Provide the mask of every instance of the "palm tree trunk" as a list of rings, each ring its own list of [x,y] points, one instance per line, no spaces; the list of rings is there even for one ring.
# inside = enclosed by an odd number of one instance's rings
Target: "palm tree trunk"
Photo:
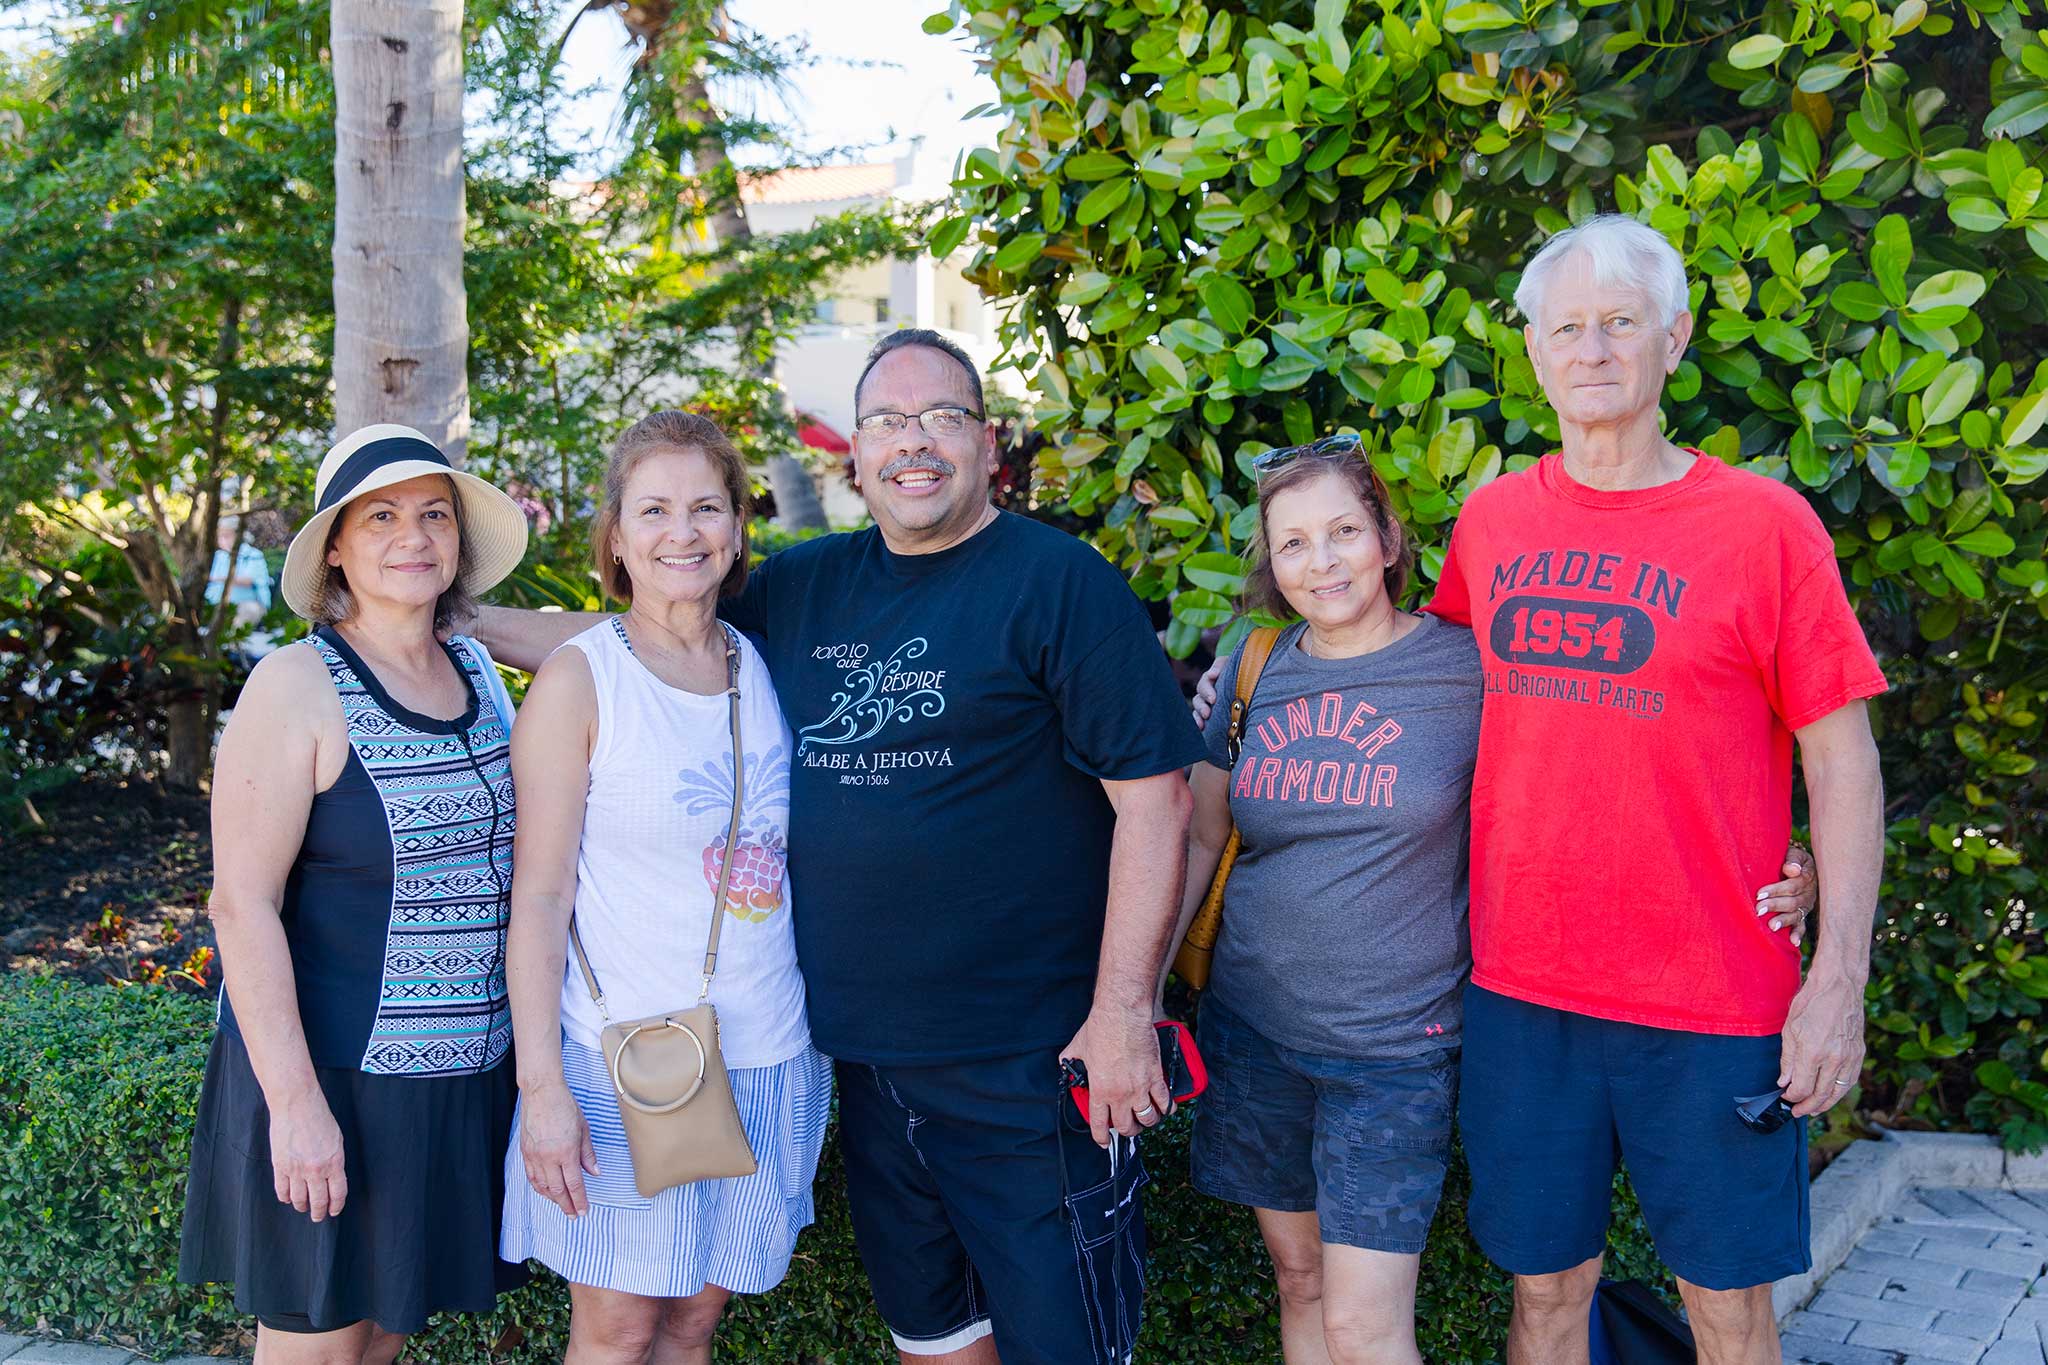
[[[468,338],[463,270],[464,207],[462,6],[460,0],[333,0],[330,32],[336,95],[336,219],[334,245],[336,429],[344,433],[374,421],[401,422],[421,430],[459,465],[465,452],[470,423],[466,371]]]

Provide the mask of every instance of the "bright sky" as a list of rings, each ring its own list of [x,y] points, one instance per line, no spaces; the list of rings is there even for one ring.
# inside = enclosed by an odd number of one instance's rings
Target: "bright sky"
[[[971,50],[958,35],[930,36],[920,27],[927,16],[946,7],[943,0],[731,0],[730,13],[740,22],[774,37],[803,36],[820,61],[794,79],[789,108],[761,110],[771,119],[794,126],[805,149],[819,153],[841,145],[874,143],[874,148],[840,159],[877,161],[907,153],[913,136],[924,136],[925,167],[944,175],[961,149],[993,143],[997,121],[986,117],[967,124],[961,116],[995,97],[993,83],[976,69]],[[566,133],[599,142],[607,131],[631,53],[622,44],[623,31],[613,14],[598,11],[582,18],[564,55],[566,88],[602,87],[571,107]],[[32,2],[0,15],[0,47],[22,47],[48,9]],[[564,22],[578,0],[563,0]]]
[[[804,149],[817,152],[851,144],[879,144],[842,160],[877,161],[908,153],[912,137],[924,137],[925,165],[944,174],[962,149],[993,143],[998,120],[988,117],[965,123],[963,114],[995,98],[994,84],[975,67],[971,48],[956,34],[933,36],[921,30],[925,17],[945,8],[945,0],[733,0],[728,9],[735,20],[772,37],[802,36],[820,61],[794,79],[788,109],[761,109],[768,118],[795,126]],[[604,89],[572,107],[570,132],[599,140],[605,135],[631,54],[622,46],[622,28],[608,12],[589,13],[578,25],[564,56],[566,87],[600,84]]]

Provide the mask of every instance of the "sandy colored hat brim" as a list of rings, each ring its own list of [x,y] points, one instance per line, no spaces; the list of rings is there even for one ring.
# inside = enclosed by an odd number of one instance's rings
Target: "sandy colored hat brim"
[[[293,612],[308,620],[316,620],[330,568],[325,561],[329,533],[336,517],[353,501],[377,490],[428,474],[449,477],[456,491],[464,550],[469,562],[461,584],[473,595],[481,595],[507,577],[522,561],[528,540],[528,523],[517,503],[500,489],[475,475],[424,459],[397,459],[372,471],[342,499],[316,513],[298,529],[287,552],[279,587]],[[366,428],[338,446],[323,463],[324,470],[350,451],[381,435],[419,436],[405,427],[386,426]]]

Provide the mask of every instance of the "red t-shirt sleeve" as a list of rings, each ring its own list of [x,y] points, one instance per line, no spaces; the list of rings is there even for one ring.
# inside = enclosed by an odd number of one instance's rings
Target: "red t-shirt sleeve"
[[[1435,591],[1425,610],[1449,623],[1470,628],[1472,623],[1468,583],[1460,563],[1461,519],[1453,528]]]
[[[1762,670],[1770,704],[1787,729],[1797,731],[1851,702],[1883,693],[1888,685],[1846,595],[1831,539],[1809,509],[1801,507],[1806,523],[1789,531],[1778,562],[1782,588]]]

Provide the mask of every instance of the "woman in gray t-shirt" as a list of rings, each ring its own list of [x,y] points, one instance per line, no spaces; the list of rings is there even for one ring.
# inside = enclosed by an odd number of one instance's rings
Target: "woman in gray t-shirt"
[[[1298,621],[1283,630],[1258,680],[1235,755],[1229,752],[1227,703],[1206,718],[1211,761],[1192,772],[1195,804],[1181,934],[1203,899],[1234,821],[1240,838],[1198,1029],[1212,1084],[1195,1116],[1192,1183],[1207,1194],[1253,1207],[1277,1271],[1284,1353],[1290,1363],[1352,1358],[1419,1360],[1412,1317],[1420,1257],[1442,1188],[1456,1103],[1461,990],[1471,965],[1467,928],[1468,814],[1482,703],[1480,657],[1470,631],[1396,606],[1414,563],[1411,542],[1355,437],[1336,437],[1258,457],[1260,528],[1247,554],[1246,610]],[[1769,886],[1767,907],[1790,916],[1809,881]],[[1233,697],[1240,654],[1224,662],[1216,696]]]

